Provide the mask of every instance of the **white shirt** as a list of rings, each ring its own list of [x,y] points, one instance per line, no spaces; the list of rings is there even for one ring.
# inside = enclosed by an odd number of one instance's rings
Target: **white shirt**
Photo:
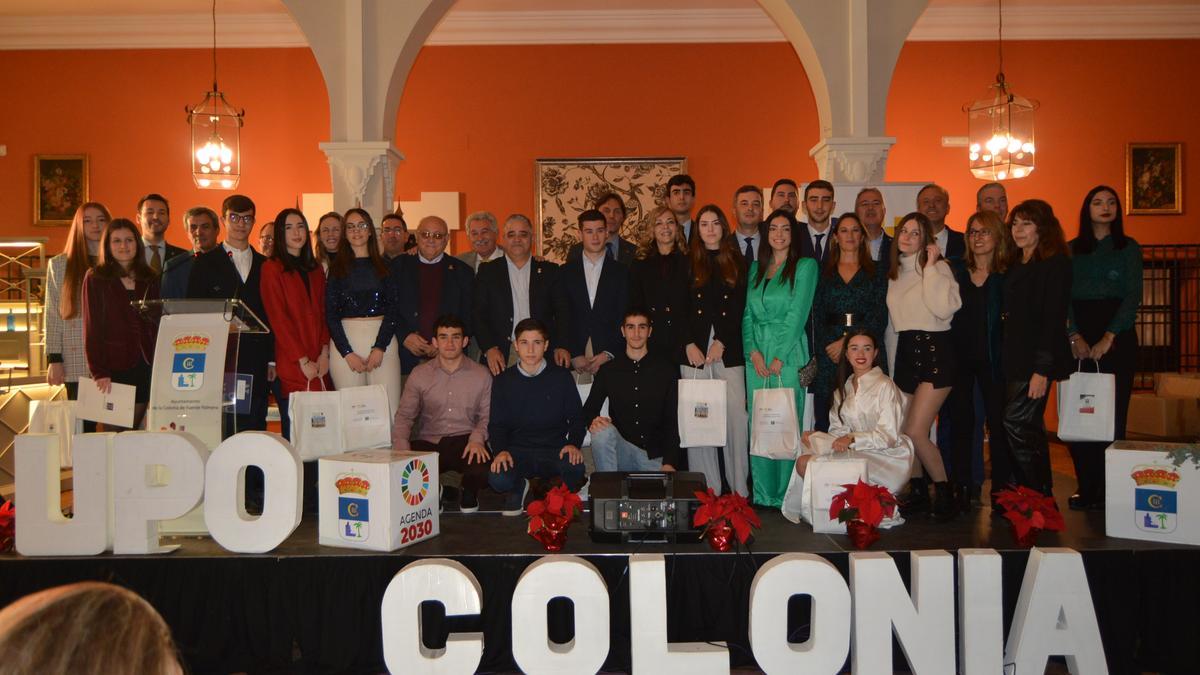
[[[504,252],[498,245],[486,259],[476,254],[474,269],[477,272],[482,263],[498,259],[504,256]]]
[[[513,328],[524,319],[530,318],[531,314],[529,296],[530,277],[533,260],[527,259],[523,267],[518,268],[511,259],[506,258],[513,308],[512,324]],[[515,342],[515,333],[510,333],[510,340]]]
[[[758,261],[759,249],[761,237],[761,233],[757,231],[752,235],[748,236],[735,229],[736,245],[738,250],[744,255],[746,246],[746,238],[750,239],[753,252],[753,260]]]
[[[435,264],[441,261],[445,254],[443,252],[431,260],[424,258],[422,255],[418,254],[418,258],[421,263],[428,264]]]
[[[939,249],[942,256],[945,257],[948,243],[948,227],[944,227],[939,233],[935,235],[935,242]]]
[[[815,254],[819,247],[821,259],[824,259],[824,255],[829,249],[829,242],[833,229],[832,225],[828,226],[825,230],[821,231],[816,229],[810,224],[806,224]],[[818,247],[816,236],[821,235],[821,240]]]
[[[143,239],[144,247],[144,254],[147,264],[150,264],[155,250],[158,249],[160,263],[165,265],[166,259],[166,254],[165,241],[157,244],[150,244]]]
[[[868,241],[870,253],[873,261],[879,261],[880,259],[882,243],[884,239],[884,233],[881,233],[879,237]]]
[[[239,250],[230,246],[226,242],[222,242],[223,247],[229,256],[243,282],[246,281],[251,271],[253,258],[253,250],[249,245],[243,250]]]
[[[530,378],[535,377],[544,371],[547,366],[547,361],[543,358],[538,367],[533,373],[526,372],[523,364],[518,360],[517,366],[518,372],[522,375]]]
[[[600,255],[596,262],[591,261],[586,251],[583,251],[581,257],[589,298],[589,306],[594,306],[594,303],[606,255]]]

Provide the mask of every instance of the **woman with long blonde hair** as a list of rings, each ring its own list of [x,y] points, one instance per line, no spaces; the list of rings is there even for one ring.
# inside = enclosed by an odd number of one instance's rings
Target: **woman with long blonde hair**
[[[649,341],[650,349],[679,365],[686,364],[683,350],[687,326],[687,309],[689,302],[691,268],[687,244],[675,214],[666,206],[658,206],[647,215],[643,229],[649,236],[641,241],[630,271],[630,307],[644,307],[650,312],[653,329]]]
[[[47,276],[44,312],[45,326],[45,345],[47,361],[47,383],[53,386],[66,385],[69,399],[77,399],[78,378],[89,376],[84,356],[81,299],[83,280],[88,270],[97,264],[102,235],[111,218],[109,211],[102,203],[86,202],[76,210],[68,235],[65,251],[50,260]],[[95,422],[85,422],[86,431],[95,431]]]

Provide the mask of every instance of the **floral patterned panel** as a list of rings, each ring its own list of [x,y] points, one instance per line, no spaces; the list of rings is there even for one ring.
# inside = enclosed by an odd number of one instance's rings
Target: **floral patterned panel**
[[[536,219],[541,225],[537,234],[537,251],[547,260],[559,263],[565,261],[569,248],[579,241],[576,219],[581,212],[595,207],[595,200],[606,192],[613,191],[624,199],[627,217],[621,232],[622,237],[639,244],[643,236],[642,221],[654,207],[665,202],[665,185],[673,175],[686,172],[686,159],[681,157],[649,158],[536,159],[537,212]]]

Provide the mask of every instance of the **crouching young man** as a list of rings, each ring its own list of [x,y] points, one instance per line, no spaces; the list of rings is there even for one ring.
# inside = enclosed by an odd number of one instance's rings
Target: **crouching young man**
[[[678,366],[663,355],[648,351],[648,342],[652,329],[649,312],[641,308],[631,308],[624,313],[621,329],[626,348],[598,372],[583,411],[583,418],[589,425],[596,471],[674,471],[680,451],[677,421]],[[598,416],[605,399],[609,402],[609,416]]]
[[[584,426],[581,420],[582,405],[574,379],[566,369],[548,362],[544,357],[549,344],[547,327],[537,319],[524,319],[514,329],[517,364],[501,372],[493,381],[488,432],[493,458],[488,480],[493,490],[506,495],[503,515],[516,516],[523,512],[531,477],[550,481],[558,477],[574,492],[585,482],[585,467],[580,449]]]

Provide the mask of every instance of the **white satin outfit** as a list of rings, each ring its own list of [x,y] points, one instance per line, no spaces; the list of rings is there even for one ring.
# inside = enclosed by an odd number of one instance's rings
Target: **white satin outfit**
[[[849,433],[854,438],[849,453],[837,453],[839,458],[859,458],[867,460],[867,482],[886,487],[895,494],[908,482],[914,458],[912,441],[899,431],[909,399],[878,366],[859,377],[856,391],[852,378],[848,379],[841,391],[835,392],[830,412],[829,433],[815,432],[809,438],[809,445],[801,447],[801,453],[814,456],[808,462],[808,471],[824,457],[833,455],[832,441]],[[807,521],[812,498],[810,485],[793,470],[781,509],[784,516],[793,522]],[[898,508],[893,517],[884,519],[879,527],[886,528],[903,523]],[[845,403],[838,407],[844,397]]]

